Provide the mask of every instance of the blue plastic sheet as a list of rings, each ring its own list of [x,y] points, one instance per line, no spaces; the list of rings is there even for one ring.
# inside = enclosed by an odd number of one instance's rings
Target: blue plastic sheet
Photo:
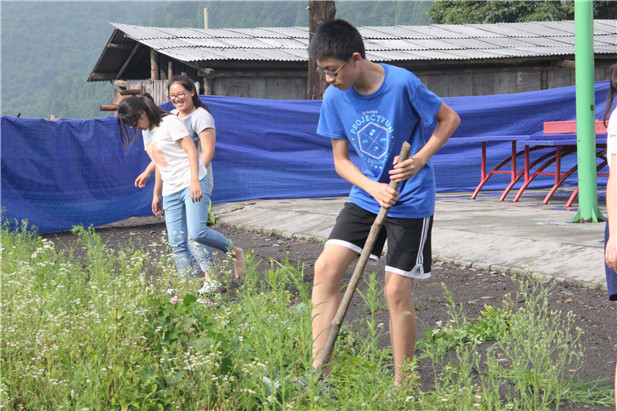
[[[143,190],[134,187],[134,179],[149,163],[140,135],[130,148],[124,150],[120,141],[115,116],[92,120],[53,120],[13,118],[3,116],[1,120],[1,204],[4,220],[16,225],[25,219],[42,233],[67,230],[76,225],[97,226],[135,216],[151,215],[152,179]],[[252,199],[329,197],[347,195],[351,186],[334,172],[330,140],[315,134],[321,101],[288,101],[209,96],[201,96],[216,120],[217,137],[216,152],[213,162],[215,184],[212,198],[213,202],[241,201]],[[539,134],[545,121],[575,120],[575,87],[556,89],[510,95],[447,98],[443,100],[458,112],[462,120],[461,126],[452,138],[472,136]],[[432,160],[436,171],[438,192],[453,191],[472,191],[480,180],[480,143],[474,144],[447,144]],[[596,86],[596,114],[599,119],[603,111],[609,82],[598,82]],[[489,148],[489,160],[505,158],[510,150],[510,143],[494,143]],[[485,186],[486,190],[504,188],[504,177],[497,176]],[[550,185],[547,179],[538,179],[531,188]],[[168,102],[163,108],[171,109]]]

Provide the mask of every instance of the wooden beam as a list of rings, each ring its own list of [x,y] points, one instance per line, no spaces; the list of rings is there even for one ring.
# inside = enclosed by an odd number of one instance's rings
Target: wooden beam
[[[199,69],[198,70],[198,76],[200,77],[204,77],[211,76],[214,72],[215,70],[211,68],[201,68]]]
[[[118,79],[121,77],[131,61],[137,52],[141,44],[141,43],[137,42],[133,48],[131,52],[131,53],[122,66],[118,72],[115,78]]]
[[[140,87],[139,89],[135,89],[119,90],[119,94],[124,96],[125,95],[138,95],[143,93],[143,91]]]
[[[168,63],[167,79],[170,80],[173,76],[173,61],[170,60]]]
[[[100,111],[116,111],[118,107],[117,105],[101,105],[100,107]]]
[[[116,74],[114,73],[90,73],[88,80],[89,81],[95,81],[112,80],[116,78]]]
[[[574,60],[562,59],[564,60],[560,60],[557,64],[558,67],[573,69],[575,68],[575,62]]]
[[[113,79],[115,80],[110,80],[110,83],[114,86],[126,89],[128,86],[128,82],[129,81]]]
[[[106,46],[106,48],[113,49],[126,50],[130,50],[134,47],[130,44],[126,43],[122,44],[114,43],[108,43]]]
[[[257,78],[290,78],[307,77],[307,70],[282,71],[269,70],[259,71],[233,71],[229,70],[223,71],[219,71],[211,69],[201,69],[197,72],[199,77],[216,78],[223,77],[227,78],[234,77]]]
[[[159,61],[158,56],[155,50],[154,49],[150,49],[151,76],[151,80],[160,80],[159,71]]]
[[[197,70],[204,70],[211,69],[219,72],[224,71],[250,72],[255,71],[277,71],[281,72],[298,70],[296,71],[306,71],[308,66],[307,61],[276,61],[240,60],[236,61],[232,60],[220,60],[216,61],[206,61],[192,62],[198,64],[193,64],[183,63],[190,67],[193,67]]]

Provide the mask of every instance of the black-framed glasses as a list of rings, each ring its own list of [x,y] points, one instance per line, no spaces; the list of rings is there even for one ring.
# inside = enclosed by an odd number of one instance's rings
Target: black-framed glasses
[[[324,76],[328,75],[336,78],[339,73],[348,62],[349,62],[350,58],[349,58],[344,61],[344,62],[339,68],[333,71],[331,71],[325,70],[319,67],[316,68],[315,72],[320,75]]]
[[[185,97],[188,94],[186,93],[182,92],[175,95],[169,94],[168,97],[171,100],[181,99]]]

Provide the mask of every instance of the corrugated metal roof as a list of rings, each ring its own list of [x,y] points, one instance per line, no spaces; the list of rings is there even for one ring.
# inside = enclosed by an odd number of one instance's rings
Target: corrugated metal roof
[[[569,21],[545,22],[452,25],[358,27],[364,38],[368,57],[373,61],[474,59],[545,56],[574,54],[574,21]],[[300,27],[284,28],[226,29],[185,29],[146,27],[122,24],[112,24],[115,28],[125,33],[128,37],[172,58],[188,62],[207,60],[228,60],[299,61],[306,60],[306,49],[308,45],[308,29]],[[594,53],[617,53],[617,20],[597,20],[594,29]]]
[[[376,62],[404,62],[439,60],[472,60],[545,57],[574,55],[574,21],[569,21],[549,22],[411,26],[367,26],[358,28],[365,41],[367,58]],[[149,27],[112,23],[115,29],[106,47],[95,66],[91,75],[91,80],[98,80],[96,73],[118,73],[130,56],[134,46],[138,45],[132,58],[134,62],[149,61],[149,48],[178,61],[189,63],[199,62],[200,67],[227,61],[289,62],[307,62],[308,27],[277,27],[246,29],[213,29]],[[594,54],[617,54],[617,20],[594,20]],[[126,78],[146,78],[149,74],[149,68],[133,63],[127,65],[123,74]],[[131,46],[126,48],[112,48],[114,44]]]

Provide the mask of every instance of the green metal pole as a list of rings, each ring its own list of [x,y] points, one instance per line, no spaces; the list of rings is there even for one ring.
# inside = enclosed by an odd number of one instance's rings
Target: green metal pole
[[[588,0],[575,0],[575,70],[576,92],[577,147],[579,202],[579,208],[572,222],[603,222],[604,218],[598,206],[597,191],[595,124],[594,60],[593,39],[593,2]]]

